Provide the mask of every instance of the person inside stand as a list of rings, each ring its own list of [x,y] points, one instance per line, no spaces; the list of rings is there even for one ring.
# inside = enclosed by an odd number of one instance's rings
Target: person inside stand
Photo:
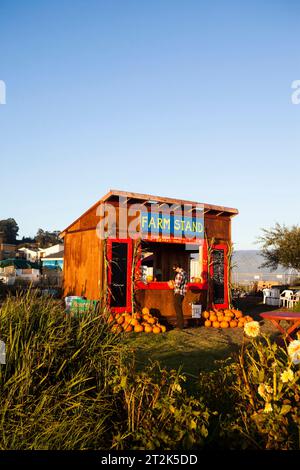
[[[187,289],[187,274],[184,270],[178,263],[172,266],[175,273],[176,273],[174,281],[171,284],[174,290],[174,305],[176,313],[177,328],[182,329],[184,328],[184,321],[182,305]]]

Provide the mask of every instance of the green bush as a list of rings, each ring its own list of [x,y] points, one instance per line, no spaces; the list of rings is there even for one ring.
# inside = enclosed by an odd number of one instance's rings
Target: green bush
[[[235,363],[221,367],[218,371],[204,374],[200,379],[200,394],[209,397],[210,402],[209,406],[218,411],[219,417],[218,425],[213,438],[219,448],[234,449],[263,449],[282,450],[299,449],[300,421],[299,405],[300,397],[300,375],[299,366],[293,364],[288,355],[286,348],[279,347],[276,343],[272,343],[269,337],[263,335],[258,339],[254,339],[243,345],[242,349]]]
[[[6,365],[0,365],[0,450],[50,449],[61,450],[92,449],[144,449],[157,448],[161,449],[188,448],[203,445],[206,437],[209,414],[202,402],[188,396],[181,386],[183,379],[177,372],[162,370],[156,365],[152,365],[142,373],[136,374],[132,351],[123,343],[123,335],[113,334],[109,329],[106,315],[91,311],[75,317],[66,314],[60,302],[49,298],[39,297],[33,290],[7,299],[0,309],[1,338],[6,344]]]
[[[36,293],[30,291],[25,295],[20,295],[15,298],[9,297],[0,309],[1,338],[6,344],[6,365],[0,366],[0,449],[68,449],[107,448],[111,444],[109,431],[115,411],[115,403],[111,400],[112,392],[109,384],[112,375],[119,366],[127,352],[116,336],[109,332],[107,324],[103,318],[95,313],[88,314],[78,319],[66,316],[60,304],[49,298],[38,298]]]
[[[114,392],[121,394],[122,398],[120,401],[124,408],[124,413],[127,417],[127,422],[122,431],[115,435],[113,446],[117,449],[187,449],[203,447],[208,436],[208,428],[210,416],[209,411],[202,401],[188,396],[182,386],[185,378],[174,370],[161,369],[159,363],[153,363],[146,368],[144,372],[135,375],[134,370],[129,371],[124,369],[121,381],[116,377],[114,388]]]

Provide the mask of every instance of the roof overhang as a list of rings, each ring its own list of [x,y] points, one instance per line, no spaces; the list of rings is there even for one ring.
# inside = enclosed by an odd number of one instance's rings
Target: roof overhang
[[[235,217],[239,212],[237,209],[228,207],[197,202],[188,200],[157,196],[153,195],[129,192],[112,189],[89,209],[72,223],[66,229],[59,234],[60,238],[64,237],[70,227],[78,221],[79,221],[81,217],[101,204],[111,202],[120,202],[122,205],[138,203],[146,206],[156,205],[160,208],[162,208],[164,204],[169,205],[177,205],[179,208],[187,205],[191,206],[191,210],[204,209],[204,215],[209,215],[217,217]]]

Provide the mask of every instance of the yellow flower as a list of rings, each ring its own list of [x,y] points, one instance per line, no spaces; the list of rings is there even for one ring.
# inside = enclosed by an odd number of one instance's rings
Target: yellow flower
[[[258,394],[265,400],[267,400],[268,399],[267,394],[272,394],[273,390],[269,385],[262,383],[261,383],[258,388]]]
[[[272,394],[273,392],[273,390],[271,386],[267,385],[265,385],[266,391],[267,393]]]
[[[295,340],[291,342],[288,347],[288,353],[293,362],[296,364],[300,363],[300,340]]]
[[[264,413],[269,413],[273,411],[273,409],[271,403],[266,403],[264,410]]]
[[[288,369],[282,373],[281,376],[281,381],[284,383],[286,383],[290,381],[293,381],[294,377],[294,374],[292,370],[290,369]]]
[[[252,337],[254,338],[258,336],[260,332],[260,326],[258,322],[256,321],[253,321],[246,323],[244,327],[244,331],[247,336]]]
[[[261,397],[265,399],[266,397],[265,390],[265,386],[264,384],[260,384],[258,388],[258,393]]]

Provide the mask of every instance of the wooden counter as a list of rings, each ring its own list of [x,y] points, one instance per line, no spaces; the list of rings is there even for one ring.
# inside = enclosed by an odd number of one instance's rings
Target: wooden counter
[[[149,288],[144,288],[136,290],[136,300],[141,308],[146,307],[150,309],[151,313],[163,317],[171,321],[176,318],[176,315],[174,305],[174,291],[167,286],[164,288],[157,289]],[[199,288],[197,286],[189,285],[183,304],[183,312],[186,320],[192,318],[192,302],[202,304],[202,310],[204,310],[206,306],[207,291]]]

